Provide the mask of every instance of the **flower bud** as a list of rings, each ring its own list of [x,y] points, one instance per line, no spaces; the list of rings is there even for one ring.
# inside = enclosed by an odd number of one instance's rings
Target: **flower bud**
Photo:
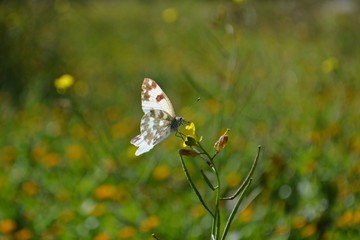
[[[185,145],[191,147],[197,145],[197,143],[196,139],[192,138],[194,137],[187,136],[185,141]]]

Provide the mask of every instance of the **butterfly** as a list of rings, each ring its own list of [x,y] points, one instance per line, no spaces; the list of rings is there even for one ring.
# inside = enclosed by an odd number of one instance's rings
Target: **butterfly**
[[[130,143],[138,147],[138,148],[134,155],[138,156],[149,151],[156,145],[168,137],[172,132],[177,132],[180,125],[187,122],[181,117],[177,117],[173,108],[172,103],[160,87],[153,79],[145,78],[142,85],[141,97],[142,109],[144,113],[140,125],[140,134],[133,138]]]

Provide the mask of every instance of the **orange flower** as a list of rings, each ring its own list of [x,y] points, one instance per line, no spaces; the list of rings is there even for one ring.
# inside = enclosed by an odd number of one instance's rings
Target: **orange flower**
[[[299,217],[294,218],[292,223],[293,227],[293,228],[298,229],[300,229],[304,227],[306,223],[306,219],[302,216],[297,216]]]
[[[249,206],[242,211],[239,216],[239,220],[242,222],[246,223],[250,221],[253,215],[253,209],[250,204],[250,206]]]
[[[101,200],[112,199],[114,196],[116,192],[116,187],[112,185],[106,184],[100,186],[96,189],[94,194],[96,199]]]
[[[192,216],[197,218],[200,217],[204,216],[206,213],[206,211],[203,205],[201,204],[196,204],[198,205],[194,205],[191,209],[190,211]]]
[[[27,240],[32,239],[33,235],[31,231],[28,229],[22,229],[18,231],[15,234],[16,239],[21,240]]]
[[[24,182],[21,187],[22,187],[22,189],[27,195],[31,196],[35,195],[38,191],[38,185],[35,183],[31,181],[26,181],[28,182]]]
[[[160,222],[159,218],[156,216],[151,216],[149,217],[142,222],[140,227],[141,231],[145,232],[149,232],[150,231],[158,226],[159,226]]]
[[[111,239],[108,235],[104,233],[99,233],[101,234],[96,235],[94,239],[95,240],[110,240]]]
[[[16,153],[16,149],[12,146],[7,146],[2,149],[1,148],[0,155],[0,161],[7,163],[11,163],[16,157],[17,151]]]
[[[235,172],[232,172],[228,174],[226,178],[226,182],[228,187],[232,188],[238,186],[241,180],[241,177],[239,173]]]
[[[155,168],[153,172],[153,176],[156,180],[161,181],[167,179],[170,174],[170,172],[169,167],[163,164],[159,165]]]
[[[16,228],[16,222],[14,220],[10,219],[5,219],[0,222],[0,233],[5,234],[9,234],[15,230]]]
[[[112,200],[120,202],[122,202],[127,199],[128,193],[124,190],[118,187],[108,184],[103,184],[96,189],[94,195],[97,200]]]
[[[126,226],[128,227],[125,227],[119,230],[119,231],[118,235],[120,239],[131,239],[135,236],[136,232],[137,232],[135,228],[131,226]]]
[[[305,226],[302,230],[302,236],[306,238],[307,237],[309,237],[315,234],[316,232],[316,225],[314,224],[309,224]]]

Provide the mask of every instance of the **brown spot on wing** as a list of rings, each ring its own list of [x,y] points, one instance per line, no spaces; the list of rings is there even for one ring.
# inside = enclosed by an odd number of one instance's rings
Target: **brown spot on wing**
[[[163,94],[159,94],[156,98],[156,101],[159,102],[163,99],[164,99],[164,95]]]
[[[150,96],[149,91],[150,91],[158,86],[157,85],[154,81],[150,80],[152,79],[145,78],[142,86],[142,96],[144,100],[149,100]]]
[[[148,101],[150,97],[151,96],[147,93],[149,92],[145,92],[143,95],[143,99]]]
[[[151,86],[152,88],[156,88],[157,86],[157,85],[154,81],[150,81],[152,82]]]

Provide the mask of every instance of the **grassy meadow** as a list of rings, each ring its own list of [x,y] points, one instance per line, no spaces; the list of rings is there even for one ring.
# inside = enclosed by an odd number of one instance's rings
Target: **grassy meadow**
[[[251,0],[217,1],[140,1],[59,1],[0,1],[0,238],[21,240],[36,239],[154,239],[153,232],[160,240],[183,239],[210,239],[211,218],[188,183],[179,159],[179,150],[183,148],[182,140],[172,135],[149,152],[137,157],[130,140],[138,134],[142,112],[140,98],[141,85],[145,76],[155,80],[171,100],[177,114],[194,123],[203,147],[213,154],[213,145],[228,127],[228,143],[215,159],[222,185],[221,195],[228,196],[235,192],[250,170],[259,144],[263,148],[250,186],[245,193],[239,212],[235,217],[227,239],[354,239],[360,235],[360,39],[360,1],[273,1]],[[199,170],[204,170],[213,182],[209,167],[198,157],[184,157],[189,173],[206,202],[213,207],[214,193],[206,184]],[[222,228],[233,205],[234,201],[220,201]]]

